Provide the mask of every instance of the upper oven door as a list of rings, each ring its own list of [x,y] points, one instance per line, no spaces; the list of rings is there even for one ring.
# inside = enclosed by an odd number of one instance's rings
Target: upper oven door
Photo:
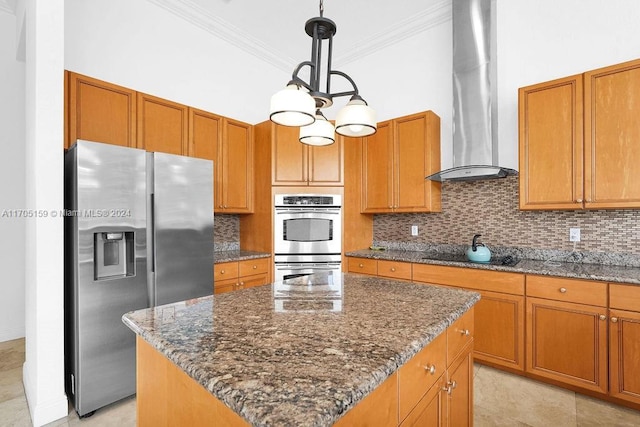
[[[303,208],[299,209],[289,208],[275,208],[274,240],[275,254],[341,254],[341,208]]]

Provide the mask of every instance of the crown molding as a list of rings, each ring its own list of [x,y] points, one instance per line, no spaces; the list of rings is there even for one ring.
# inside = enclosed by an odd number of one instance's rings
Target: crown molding
[[[15,15],[16,11],[15,7],[16,5],[16,1],[14,0],[0,0],[0,10],[1,12],[5,12],[10,14]]]
[[[188,0],[146,0],[168,11],[190,23],[202,29],[244,51],[272,65],[277,68],[287,72],[291,72],[297,62],[283,53],[266,45],[265,43],[219,17],[212,14],[198,5]]]
[[[298,61],[275,49],[244,31],[215,15],[189,0],[146,0],[156,5],[244,51],[286,72],[291,72]],[[341,54],[334,57],[334,62],[341,65],[353,62],[377,51],[420,33],[451,19],[452,9],[451,0],[443,0],[429,8],[403,21],[399,22],[372,36],[362,40],[349,47]],[[0,6],[4,2],[9,2],[13,0],[0,0]]]
[[[342,65],[353,62],[371,54],[379,50],[397,43],[407,38],[411,37],[452,19],[452,5],[451,0],[443,0],[429,8],[405,20],[398,22],[391,26],[365,39],[360,41],[340,54],[334,57],[334,61]]]

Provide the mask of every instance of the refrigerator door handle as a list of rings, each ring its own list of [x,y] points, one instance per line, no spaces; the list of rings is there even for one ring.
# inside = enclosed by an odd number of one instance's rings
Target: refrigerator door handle
[[[150,197],[150,212],[149,221],[147,225],[150,229],[151,241],[147,243],[149,247],[150,253],[152,254],[151,263],[151,271],[153,274],[156,270],[155,242],[156,238],[155,227],[155,194],[151,192]]]

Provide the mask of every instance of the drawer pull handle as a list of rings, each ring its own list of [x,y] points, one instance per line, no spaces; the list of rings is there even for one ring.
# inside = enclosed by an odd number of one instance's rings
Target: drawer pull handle
[[[225,274],[225,270],[221,270],[220,274]]]
[[[465,330],[460,330],[460,333],[465,336],[469,336],[470,335],[470,331],[467,329],[463,329]]]
[[[253,268],[254,270],[257,269],[257,265],[253,265]]]
[[[567,289],[563,287],[562,286],[559,290],[560,293],[566,293],[567,291]]]
[[[425,372],[426,370],[429,374],[434,375],[436,371],[436,369],[435,365],[426,365],[425,367],[424,365]]]
[[[391,272],[395,272],[396,271],[395,267],[391,267],[390,271],[391,269]]]
[[[618,318],[616,317],[611,317],[611,321],[612,323],[616,323],[618,322]]]
[[[603,321],[606,320],[607,316],[606,318],[606,315],[602,314],[600,316],[599,314],[599,319]]]
[[[445,386],[441,389],[447,392],[447,394],[451,395],[453,388],[454,390],[457,386],[457,382],[454,380],[446,383],[446,386]]]

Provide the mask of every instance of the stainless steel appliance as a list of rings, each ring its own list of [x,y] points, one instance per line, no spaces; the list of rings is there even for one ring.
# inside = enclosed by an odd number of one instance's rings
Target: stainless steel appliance
[[[322,194],[280,194],[275,196],[274,252],[275,272],[275,280],[278,281],[323,271],[341,271],[342,231],[342,195]]]
[[[135,336],[121,321],[122,314],[130,311],[211,294],[213,282],[213,166],[211,161],[159,153],[79,140],[67,153],[65,159],[65,342],[67,393],[79,415],[86,416],[99,408],[135,393]]]

